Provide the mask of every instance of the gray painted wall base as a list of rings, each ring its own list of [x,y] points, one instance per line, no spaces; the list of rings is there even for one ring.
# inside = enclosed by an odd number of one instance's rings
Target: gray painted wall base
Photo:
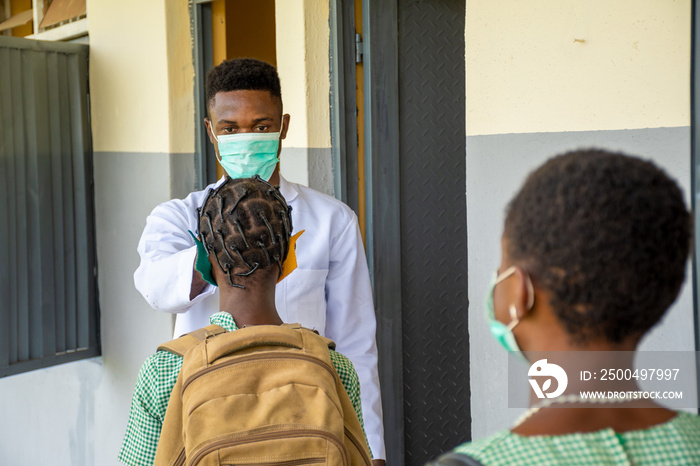
[[[283,147],[280,157],[280,171],[287,180],[307,186],[330,196],[334,196],[334,182],[332,168],[332,152],[331,148],[308,148]]]
[[[133,274],[140,261],[136,249],[149,213],[159,204],[182,192],[170,178],[178,178],[179,162],[189,167],[189,173],[194,174],[192,155],[182,154],[154,153],[96,152],[94,158],[95,200],[98,271],[98,285],[101,311],[103,358],[96,383],[87,388],[94,392],[96,417],[87,425],[88,439],[101,447],[83,462],[75,461],[56,462],[60,464],[110,465],[115,464],[129,413],[130,402],[137,374],[146,357],[153,353],[159,344],[172,338],[173,324],[172,315],[152,309],[134,287]]]
[[[472,434],[474,440],[508,427],[523,410],[507,408],[507,354],[491,337],[484,316],[483,301],[491,274],[500,262],[500,241],[506,204],[520,187],[528,173],[552,156],[570,150],[583,147],[598,147],[625,152],[653,160],[679,182],[689,204],[690,194],[690,127],[676,127],[631,130],[488,135],[467,137],[467,198],[469,293],[470,308],[469,312],[471,380]],[[642,344],[643,350],[694,350],[693,314],[691,282],[688,276],[680,296],[659,326],[652,331]]]
[[[170,180],[170,198],[184,198],[191,192],[195,190],[195,185],[194,154],[183,153],[169,154]]]

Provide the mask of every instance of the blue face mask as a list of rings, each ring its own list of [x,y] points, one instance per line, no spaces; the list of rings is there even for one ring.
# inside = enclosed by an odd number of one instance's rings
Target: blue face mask
[[[257,174],[264,180],[269,180],[279,160],[278,153],[280,138],[280,132],[273,133],[240,133],[215,136],[218,144],[221,165],[231,178],[249,178]]]
[[[514,336],[512,330],[520,323],[515,305],[511,304],[509,309],[511,320],[509,324],[504,324],[496,319],[495,312],[493,294],[496,285],[513,274],[516,270],[515,266],[511,266],[501,274],[494,273],[489,286],[488,292],[485,299],[486,317],[489,324],[489,328],[492,335],[498,343],[510,352],[515,352],[522,360],[526,360]],[[528,311],[534,303],[534,291],[528,276]]]

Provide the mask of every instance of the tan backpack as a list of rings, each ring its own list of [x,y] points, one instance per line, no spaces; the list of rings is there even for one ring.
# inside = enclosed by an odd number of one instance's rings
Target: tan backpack
[[[185,356],[183,364],[168,405],[155,459],[155,465],[371,465],[371,459],[362,428],[351,402],[330,359],[329,349],[336,347],[332,341],[298,325],[284,325],[249,326],[229,333],[214,324],[162,345],[159,349]]]

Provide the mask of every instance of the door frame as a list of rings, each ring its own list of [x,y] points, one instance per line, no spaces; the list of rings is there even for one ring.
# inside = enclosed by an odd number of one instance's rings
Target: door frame
[[[362,57],[364,68],[364,127],[366,223],[366,251],[374,293],[374,301],[377,324],[377,336],[379,375],[382,398],[387,464],[401,464],[405,462],[402,322],[399,157],[398,35],[398,5],[396,0],[387,1],[355,0],[362,1]],[[337,196],[357,211],[357,150],[356,85],[353,70],[356,64],[354,0],[330,0],[332,137],[335,191]]]
[[[700,312],[699,308],[700,302],[700,255],[697,250],[700,243],[700,213],[698,209],[697,197],[700,193],[700,70],[700,0],[694,0],[691,5],[691,143],[691,162],[690,166],[691,184],[691,208],[693,213],[694,231],[692,259],[693,310],[695,334],[695,352],[700,351]],[[697,388],[697,393],[700,398],[700,384]],[[696,412],[700,413],[700,407]]]
[[[330,0],[330,58],[331,98],[331,147],[335,197],[351,207],[359,217],[358,169],[357,164],[357,123],[356,80],[353,71],[355,67],[355,24],[353,0]]]
[[[195,190],[201,190],[217,179],[216,173],[217,161],[213,146],[209,143],[207,133],[203,122],[207,114],[207,103],[205,97],[205,80],[207,72],[213,67],[212,12],[211,0],[193,0],[191,4],[191,22],[193,34],[194,83],[195,123]]]
[[[400,207],[399,144],[398,7],[397,0],[383,1],[362,0],[365,98],[365,152],[367,247],[375,294],[375,305],[378,325],[377,338],[387,454],[388,464],[405,464],[404,405],[402,306]]]

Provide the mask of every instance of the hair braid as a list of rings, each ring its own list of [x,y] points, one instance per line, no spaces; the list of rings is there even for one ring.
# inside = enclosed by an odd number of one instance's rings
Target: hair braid
[[[281,194],[278,187],[274,187],[256,175],[252,178],[232,179],[228,177],[220,186],[210,192],[199,210],[199,228],[201,240],[209,254],[214,254],[215,260],[221,271],[227,275],[229,283],[232,287],[245,288],[242,284],[234,282],[234,277],[248,277],[257,271],[265,270],[275,265],[282,274],[282,264],[287,255],[292,228],[291,210]]]

